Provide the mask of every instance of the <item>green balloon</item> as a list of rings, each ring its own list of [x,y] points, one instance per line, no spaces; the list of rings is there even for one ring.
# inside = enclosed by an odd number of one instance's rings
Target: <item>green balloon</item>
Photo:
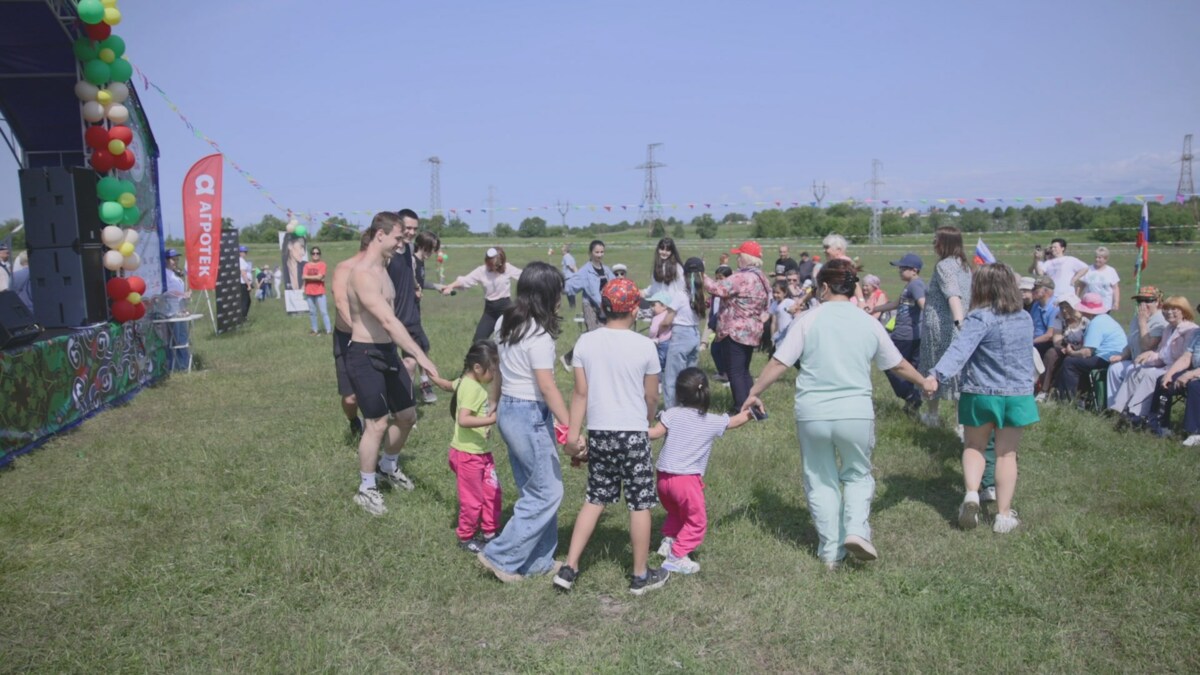
[[[126,52],[126,45],[124,40],[120,37],[114,34],[108,38],[100,42],[98,49],[111,49],[114,53],[115,57],[119,59]]]
[[[73,47],[74,54],[79,61],[84,63],[98,58],[98,49],[88,37],[81,37],[74,42]]]
[[[111,79],[112,70],[109,65],[98,59],[94,59],[84,63],[84,78],[90,83],[101,87]]]
[[[112,81],[119,82],[129,82],[133,72],[132,65],[126,60],[118,58],[110,66],[110,77]]]
[[[100,204],[99,211],[100,219],[105,223],[111,225],[115,225],[121,222],[124,214],[125,209],[118,203],[114,201],[105,201]]]
[[[104,6],[100,0],[80,0],[77,7],[78,15],[83,22],[89,24],[96,24],[102,22],[104,15]]]
[[[295,228],[293,233],[296,237],[305,238],[307,237],[307,228],[303,225],[297,225]]]
[[[116,202],[123,192],[121,181],[115,177],[109,176],[102,177],[97,186],[97,193],[101,200],[108,202]]]
[[[136,186],[133,181],[125,179],[127,180],[119,180],[120,186],[120,192],[118,192],[118,198],[120,194],[128,193],[137,194]]]
[[[141,212],[137,206],[122,209],[123,213],[120,221],[125,225],[135,225],[140,220]],[[121,208],[119,204],[117,204],[118,208]]]

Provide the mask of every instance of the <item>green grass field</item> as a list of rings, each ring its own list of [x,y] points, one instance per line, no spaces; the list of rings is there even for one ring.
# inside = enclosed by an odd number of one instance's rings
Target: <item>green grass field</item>
[[[1179,443],[1114,432],[1106,419],[1051,405],[1023,441],[1016,501],[1024,524],[1012,535],[959,531],[952,522],[962,495],[958,441],[951,431],[926,429],[903,415],[881,376],[877,380],[876,494],[872,521],[881,561],[829,574],[813,555],[816,538],[804,501],[798,449],[790,412],[791,385],[777,384],[766,396],[772,419],[731,433],[715,447],[707,478],[710,534],[696,556],[705,569],[640,599],[628,594],[628,520],[623,506],[608,511],[583,559],[583,574],[569,597],[553,592],[548,579],[501,586],[454,544],[455,487],[445,456],[451,428],[446,400],[424,407],[402,462],[418,486],[413,493],[385,493],[389,514],[372,519],[351,503],[358,469],[335,392],[329,337],[308,337],[308,315],[286,317],[278,300],[256,303],[244,328],[216,338],[198,321],[194,340],[202,369],[174,377],[24,457],[0,476],[0,672],[223,671],[614,671],[1195,672],[1200,669],[1200,501],[1195,490],[1200,458]],[[476,290],[423,302],[433,358],[445,375],[457,371],[484,302]],[[1187,250],[1158,247],[1144,279],[1172,293],[1198,294],[1197,268]],[[606,261],[627,263],[634,278],[645,282],[653,241],[628,237],[613,240]],[[582,498],[586,471],[563,468],[566,493],[559,529],[562,555]],[[901,285],[887,262],[904,251],[891,246],[851,248],[894,296]],[[488,241],[450,242],[449,276],[478,265]],[[987,238],[995,253],[1025,267],[1032,238]],[[493,434],[507,519],[516,496],[502,442]],[[547,258],[546,243],[505,240],[514,264]],[[688,241],[680,242],[685,257],[702,251],[711,262],[730,241]],[[1115,247],[1113,261],[1123,276],[1132,268],[1132,246]],[[350,254],[349,244],[323,245],[331,263]],[[252,259],[276,264],[278,252],[253,246]],[[579,332],[572,322],[559,342],[561,353]],[[821,250],[816,242],[792,242],[792,252]],[[927,237],[913,247],[931,262]],[[728,404],[727,390],[719,390],[714,408]],[[1090,261],[1091,246],[1071,251]]]

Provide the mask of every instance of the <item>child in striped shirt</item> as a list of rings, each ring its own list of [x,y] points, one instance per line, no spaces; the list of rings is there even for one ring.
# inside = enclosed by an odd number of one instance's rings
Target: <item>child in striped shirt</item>
[[[703,541],[707,527],[707,518],[703,477],[714,440],[727,430],[742,426],[752,418],[748,410],[732,416],[709,414],[710,389],[707,377],[700,368],[690,367],[681,371],[675,383],[677,405],[663,412],[658,422],[649,432],[650,440],[666,437],[657,462],[657,486],[660,502],[668,513],[662,529],[663,537],[658,553],[666,559],[662,569],[683,574],[697,573],[701,567],[689,556]]]

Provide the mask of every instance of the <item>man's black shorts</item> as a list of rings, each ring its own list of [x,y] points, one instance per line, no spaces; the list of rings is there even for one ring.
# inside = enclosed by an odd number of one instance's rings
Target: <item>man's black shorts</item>
[[[354,393],[345,365],[345,354],[351,339],[351,334],[335,328],[333,335],[333,352],[338,392],[340,396],[348,396]]]
[[[365,419],[375,419],[414,407],[411,381],[394,344],[379,344],[350,342],[344,356],[347,373],[360,409]]]

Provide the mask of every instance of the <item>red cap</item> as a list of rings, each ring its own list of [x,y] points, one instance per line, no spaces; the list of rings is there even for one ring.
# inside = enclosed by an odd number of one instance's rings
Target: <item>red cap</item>
[[[757,241],[750,240],[745,241],[738,247],[731,249],[731,253],[738,254],[745,254],[762,259],[762,250],[760,245]]]
[[[640,292],[635,282],[627,278],[617,278],[606,282],[601,296],[609,301],[613,312],[620,313],[627,313],[638,309],[641,299]]]

